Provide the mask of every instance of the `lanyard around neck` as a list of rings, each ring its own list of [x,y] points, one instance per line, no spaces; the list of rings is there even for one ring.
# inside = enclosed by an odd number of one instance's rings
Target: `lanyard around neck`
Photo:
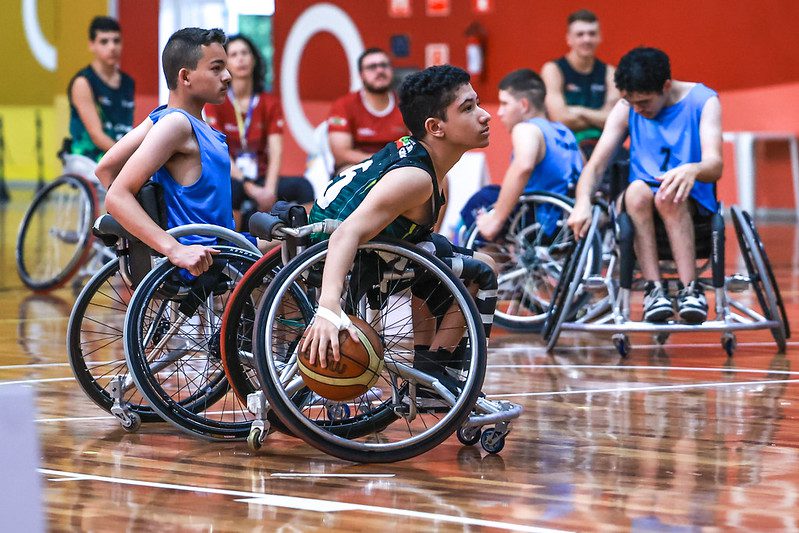
[[[257,98],[255,94],[252,95],[250,99],[246,115],[243,118],[241,109],[235,96],[232,89],[228,89],[228,95],[233,105],[241,143],[243,151],[247,151],[248,145],[247,138],[246,136],[251,124],[253,112],[257,104]]]

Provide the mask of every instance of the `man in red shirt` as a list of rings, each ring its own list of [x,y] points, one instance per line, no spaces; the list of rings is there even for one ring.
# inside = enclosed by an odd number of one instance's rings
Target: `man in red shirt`
[[[363,87],[360,91],[350,93],[334,102],[327,122],[329,143],[335,162],[335,172],[339,172],[344,168],[369,158],[388,143],[408,134],[398,107],[395,94],[391,89],[393,70],[388,55],[380,48],[369,48],[360,55],[358,65]]]

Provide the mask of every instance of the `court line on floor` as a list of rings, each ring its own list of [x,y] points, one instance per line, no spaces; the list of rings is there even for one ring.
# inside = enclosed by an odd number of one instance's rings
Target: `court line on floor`
[[[567,364],[562,365],[552,364],[489,364],[486,369],[497,368],[551,368],[568,370],[583,369],[607,369],[630,370],[660,370],[699,371],[714,371],[736,373],[799,375],[799,371],[760,369],[740,368],[706,367],[686,367],[664,366],[653,366],[643,365],[639,366],[629,365],[585,365],[575,364],[571,365]]]
[[[636,350],[656,348],[664,349],[671,348],[719,348],[719,351],[723,353],[721,349],[720,343],[667,343],[662,345],[656,344],[633,344],[632,348]],[[534,350],[536,352],[546,354],[546,346],[537,344],[535,345],[521,345],[488,347],[489,352],[514,352]],[[595,345],[563,346],[558,346],[557,351],[580,351],[606,348],[615,353],[615,349],[609,341],[607,344]],[[737,350],[748,347],[776,346],[774,342],[762,341],[764,342],[737,342]],[[786,341],[786,347],[799,346],[799,341]]]
[[[367,505],[300,497],[212,488],[206,487],[143,481],[131,479],[101,476],[40,468],[39,473],[50,476],[58,476],[63,479],[50,481],[62,482],[79,481],[95,481],[123,485],[127,485],[199,493],[214,494],[233,497],[237,502],[321,513],[356,511],[394,516],[401,516],[438,522],[446,522],[463,525],[483,526],[487,528],[538,533],[561,533],[562,530],[459,516]]]
[[[76,379],[73,377],[63,377],[61,378],[43,378],[26,380],[6,381],[0,381],[0,386],[22,384],[28,384],[43,383],[54,382],[73,381]]]
[[[657,385],[641,387],[633,387],[558,391],[548,391],[523,393],[491,394],[487,396],[490,398],[507,398],[520,397],[553,396],[585,394],[593,394],[623,392],[654,392],[659,391],[725,387],[790,383],[799,383],[799,379],[793,379],[791,380],[776,380],[737,382],[722,382],[685,384],[675,385]]]

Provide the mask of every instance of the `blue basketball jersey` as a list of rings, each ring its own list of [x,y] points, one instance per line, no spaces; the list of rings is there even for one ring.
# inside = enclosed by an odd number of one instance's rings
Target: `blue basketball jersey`
[[[163,188],[169,228],[187,224],[211,224],[231,229],[235,228],[232,212],[230,165],[229,153],[224,134],[215,130],[203,121],[194,117],[182,109],[160,106],[148,116],[154,123],[170,113],[179,112],[188,118],[199,146],[202,166],[201,175],[195,183],[184,187],[176,182],[165,167],[161,167],[153,176],[153,181],[159,183]],[[185,245],[197,244],[210,245],[215,244],[216,238],[210,237],[191,236],[179,239]]]
[[[524,121],[537,126],[541,131],[545,140],[546,150],[544,158],[537,164],[532,172],[524,192],[539,191],[545,191],[567,195],[570,186],[576,182],[583,168],[582,157],[575,136],[567,127],[560,123],[549,121],[544,118],[534,118]]]
[[[629,112],[630,160],[629,182],[641,179],[655,188],[661,184],[656,178],[667,171],[686,163],[699,163],[702,157],[699,126],[703,107],[709,98],[717,96],[716,92],[702,84],[697,83],[682,100],[670,106],[663,108],[657,116],[652,119],[645,118],[631,108]],[[696,202],[710,212],[716,212],[718,208],[715,192],[715,184],[696,181],[690,195]]]

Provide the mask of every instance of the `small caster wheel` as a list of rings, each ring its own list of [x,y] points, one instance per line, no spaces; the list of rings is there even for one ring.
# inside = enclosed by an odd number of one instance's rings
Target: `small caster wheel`
[[[122,426],[124,430],[130,433],[135,433],[140,429],[142,421],[140,415],[134,412],[130,412],[128,415],[129,421],[127,424],[123,423]]]
[[[618,333],[613,335],[612,340],[613,344],[620,356],[624,357],[628,356],[631,350],[631,345],[628,336],[625,334]]]
[[[732,357],[737,346],[737,340],[734,334],[729,332],[727,332],[722,335],[721,342],[722,347],[729,357]]]
[[[497,454],[505,447],[505,435],[500,436],[494,429],[487,429],[482,434],[480,440],[482,448],[488,453]]]
[[[349,405],[345,403],[334,403],[336,404],[331,404],[326,407],[327,415],[329,420],[333,421],[345,419],[350,417],[351,411]]]
[[[661,346],[665,344],[671,334],[662,332],[658,333],[653,336],[654,340],[657,344]]]
[[[263,441],[263,433],[261,428],[256,427],[252,427],[250,431],[247,438],[247,444],[249,449],[253,451],[258,451],[262,447]]]
[[[477,426],[461,426],[458,430],[456,434],[458,439],[463,445],[468,446],[476,445],[475,444],[480,441],[481,437],[481,428]]]

